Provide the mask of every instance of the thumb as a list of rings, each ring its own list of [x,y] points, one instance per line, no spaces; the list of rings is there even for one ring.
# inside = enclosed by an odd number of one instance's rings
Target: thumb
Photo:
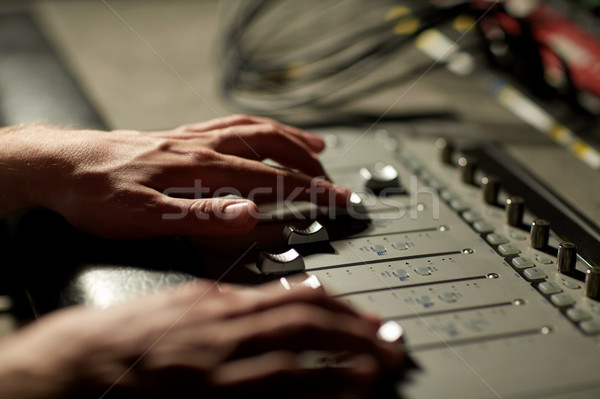
[[[176,234],[209,238],[241,234],[249,231],[256,225],[258,216],[258,206],[253,202],[248,200],[219,198],[199,199],[192,200],[188,199],[169,198],[170,205],[179,210],[177,214],[163,215],[163,221],[172,224],[167,229],[176,233]]]

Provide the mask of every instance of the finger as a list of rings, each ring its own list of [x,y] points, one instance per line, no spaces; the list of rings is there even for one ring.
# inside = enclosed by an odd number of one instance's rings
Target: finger
[[[302,360],[297,354],[283,351],[272,351],[258,356],[226,363],[214,370],[208,377],[210,383],[230,394],[243,392],[245,396],[253,392],[260,392],[261,396],[272,397],[276,394],[280,395],[285,392],[285,398],[296,397],[313,397],[317,394],[321,396],[330,391],[333,396],[326,395],[330,398],[339,397],[344,393],[353,392],[354,394],[372,384],[377,372],[377,363],[368,356],[356,357],[344,367],[314,368],[305,367]]]
[[[302,141],[309,146],[312,151],[317,152],[321,152],[324,148],[324,141],[322,137],[314,133],[308,132],[298,128],[278,122],[273,119],[239,114],[229,116],[195,124],[186,125],[182,127],[185,131],[202,132],[231,128],[236,128],[241,126],[261,124],[266,125],[271,125],[273,129],[290,134]]]
[[[274,168],[262,162],[219,153],[211,150],[201,150],[193,151],[187,147],[175,149],[176,153],[170,154],[170,167],[163,173],[155,177],[149,185],[154,189],[162,192],[167,195],[177,195],[194,193],[194,197],[213,195],[235,194],[251,200],[304,201],[309,201],[326,206],[346,206],[352,193],[350,189],[330,182],[321,178],[314,178],[306,174],[289,170]]]
[[[397,366],[401,357],[398,346],[378,339],[372,325],[364,319],[348,314],[328,310],[318,306],[302,304],[292,304],[271,309],[249,316],[235,318],[228,321],[223,325],[224,329],[222,338],[224,342],[237,342],[236,349],[231,355],[231,359],[252,356],[270,350],[302,351],[313,350],[322,350],[338,352],[359,353],[368,353],[374,355],[384,369],[391,369]]]
[[[223,237],[245,233],[249,231],[256,225],[258,214],[258,208],[252,201],[220,198],[198,199],[194,200],[178,198],[173,198],[161,195],[161,200],[147,214],[144,218],[144,227],[148,232],[158,236],[167,235],[181,235],[211,238]]]
[[[263,160],[268,158],[276,161],[282,165],[302,171],[311,176],[327,176],[313,149],[307,142],[293,134],[287,133],[273,124],[254,124],[225,129],[220,135],[219,143],[213,148],[219,152],[250,159]]]
[[[290,125],[284,124],[269,118],[259,117],[254,116],[250,117],[257,123],[271,124],[278,129],[286,132],[306,142],[306,144],[310,146],[313,151],[317,152],[321,152],[324,148],[324,139],[320,135],[300,129],[296,127]]]
[[[209,173],[204,174],[202,184],[208,187],[222,187],[227,184],[232,188],[232,192],[237,192],[251,200],[258,200],[262,199],[282,201],[290,201],[297,200],[314,202],[326,206],[346,206],[352,193],[349,188],[334,184],[321,178],[314,178],[305,174],[287,170],[274,168],[261,162],[222,154],[222,158],[215,168],[211,168]],[[196,176],[203,171],[199,171]]]
[[[270,309],[301,303],[318,307],[337,313],[350,315],[354,317],[362,317],[362,313],[348,304],[327,294],[322,287],[314,288],[311,286],[298,286],[291,290],[281,290],[276,287],[275,282],[263,285],[259,285],[254,288],[243,289],[232,294],[228,304],[228,308],[224,310],[226,317],[237,317],[247,314],[258,313]],[[377,327],[373,327],[373,333]]]

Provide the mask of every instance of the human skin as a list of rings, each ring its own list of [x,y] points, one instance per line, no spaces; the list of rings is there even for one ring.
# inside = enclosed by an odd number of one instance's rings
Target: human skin
[[[75,227],[99,236],[118,238],[146,238],[167,235],[182,235],[206,237],[223,237],[247,232],[255,226],[258,216],[257,205],[246,197],[261,187],[261,199],[278,200],[278,183],[284,196],[297,192],[299,200],[315,199],[320,205],[344,206],[351,193],[349,189],[332,183],[325,178],[325,173],[317,157],[324,146],[322,137],[269,119],[243,115],[234,116],[157,132],[75,130],[42,125],[24,125],[7,128],[0,132],[0,184],[3,188],[0,198],[0,216],[14,211],[36,207],[48,208],[62,215]],[[184,189],[193,190],[199,183],[206,192],[203,198],[167,195],[170,191]],[[233,188],[241,195],[237,198],[223,197],[211,198],[212,193],[224,187]],[[269,158],[285,166],[277,169],[260,161]],[[317,194],[312,199],[308,190],[317,186]]]
[[[272,397],[285,393],[285,397],[341,397],[350,393],[356,395],[369,389],[380,372],[398,370],[404,359],[399,345],[379,340],[376,335],[380,322],[375,316],[363,314],[330,297],[320,288],[301,286],[286,290],[274,283],[252,288],[240,287],[221,289],[213,281],[199,280],[178,287],[142,297],[118,306],[102,310],[76,307],[58,311],[12,334],[0,342],[0,397],[27,399],[48,398],[178,397],[238,397],[242,395]],[[338,367],[306,367],[299,362],[300,354],[310,350],[343,353],[347,361]]]
[[[321,287],[272,283],[253,287],[227,285],[208,280],[198,280],[102,310],[76,306],[51,313],[0,340],[0,397],[21,399],[84,398],[251,397],[346,397],[367,391],[381,373],[397,371],[404,359],[401,347],[376,337],[381,322],[376,316],[364,314],[327,295]],[[298,199],[312,199],[305,190],[316,182],[321,191],[314,199],[324,206],[344,206],[351,191],[328,181],[316,155],[325,147],[319,136],[263,118],[237,115],[160,132],[78,130],[35,124],[8,127],[0,131],[0,216],[41,206],[59,213],[77,228],[99,236],[119,238],[141,238],[171,235],[221,237],[248,232],[256,223],[256,203],[243,198],[257,187],[271,188],[282,182],[284,195],[301,188]],[[335,367],[307,367],[300,360],[305,352],[317,350],[343,360]],[[167,196],[173,187],[193,187],[198,178],[208,190],[206,199]],[[240,198],[210,197],[223,186],[239,189]],[[284,166],[277,169],[260,161],[270,158]],[[164,218],[173,214],[186,215],[180,218]],[[278,200],[273,194],[264,198]]]

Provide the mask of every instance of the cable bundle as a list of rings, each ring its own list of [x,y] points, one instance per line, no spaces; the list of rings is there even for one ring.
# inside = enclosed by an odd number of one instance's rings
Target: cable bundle
[[[432,67],[431,62],[412,65],[408,68],[398,68],[395,73],[378,73],[386,63],[399,58],[403,51],[421,32],[438,25],[468,10],[467,2],[453,1],[451,5],[436,6],[431,3],[450,3],[444,2],[381,0],[241,0],[234,6],[229,5],[222,45],[222,94],[233,107],[247,112],[281,118],[286,115],[304,110],[324,110],[337,108],[386,88],[407,81]]]

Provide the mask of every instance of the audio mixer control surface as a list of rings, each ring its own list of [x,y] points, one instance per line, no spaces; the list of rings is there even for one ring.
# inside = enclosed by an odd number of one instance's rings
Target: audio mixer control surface
[[[340,133],[327,135],[328,148],[321,158],[332,180],[355,189],[350,206],[344,209],[325,209],[306,203],[262,207],[264,221],[248,236],[210,243],[211,251],[200,250],[211,277],[238,282],[259,282],[290,273],[314,274],[329,293],[359,308],[376,312],[385,320],[396,320],[404,330],[403,343],[416,366],[396,388],[401,398],[600,398],[600,375],[597,368],[600,357],[600,274],[596,268],[597,228],[573,219],[570,208],[518,171],[518,165],[500,157],[491,145],[456,146],[449,140],[412,137],[385,131],[365,135],[349,130]],[[192,243],[201,250],[207,243],[200,240]]]

